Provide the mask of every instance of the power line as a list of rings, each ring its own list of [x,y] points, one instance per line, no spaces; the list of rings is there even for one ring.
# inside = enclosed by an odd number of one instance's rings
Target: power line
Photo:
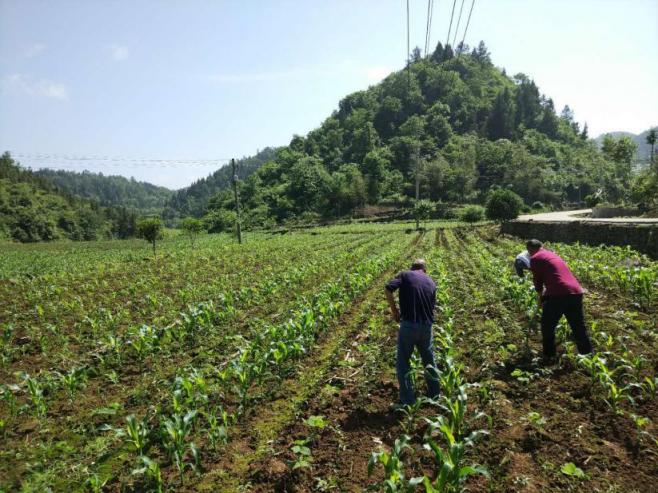
[[[456,3],[456,0],[453,0],[453,5],[452,10],[449,27],[448,33],[446,41],[446,47],[449,43],[449,42],[451,31],[453,20]]]
[[[475,0],[472,0],[472,4],[469,13],[466,26],[465,27],[464,33],[461,44],[463,45],[467,32],[468,28],[470,24],[471,16],[473,11],[474,3],[475,5]],[[459,56],[459,53],[456,55]]]
[[[431,38],[432,24],[433,16],[434,4],[434,0],[431,0],[431,5],[429,21],[429,26],[427,38],[428,46],[430,50],[432,46],[431,43]]]
[[[426,32],[424,50],[425,56],[427,56],[428,48],[428,38],[429,30],[430,14],[431,0],[428,0],[427,5],[427,13],[426,28]]]
[[[406,67],[407,71],[407,85],[408,85],[407,89],[409,92],[410,82],[410,27],[409,0],[407,0],[406,4],[407,14],[407,57],[406,55],[407,65]]]
[[[462,0],[458,17],[458,20],[454,34],[453,41],[453,46],[456,50],[456,46],[455,43],[459,28],[461,18],[464,4],[464,0]]]
[[[55,163],[65,163],[69,166],[75,166],[79,167],[88,164],[96,164],[106,166],[154,166],[161,165],[165,166],[180,165],[213,166],[230,161],[231,158],[199,159],[171,159],[101,156],[77,155],[63,155],[47,153],[14,153],[13,157],[44,163],[44,165],[52,165]]]

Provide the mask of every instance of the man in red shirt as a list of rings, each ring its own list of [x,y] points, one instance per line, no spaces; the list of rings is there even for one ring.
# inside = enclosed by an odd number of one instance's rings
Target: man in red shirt
[[[530,269],[533,275],[534,283],[542,309],[541,324],[544,358],[552,358],[556,355],[555,340],[555,329],[561,317],[565,316],[571,328],[579,353],[588,354],[593,350],[585,326],[583,308],[583,289],[566,264],[558,255],[551,251],[544,249],[542,243],[538,240],[534,239],[527,242],[526,246],[530,256]]]

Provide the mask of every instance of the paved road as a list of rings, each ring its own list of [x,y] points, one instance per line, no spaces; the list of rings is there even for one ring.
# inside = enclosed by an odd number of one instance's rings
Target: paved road
[[[626,218],[602,218],[580,217],[581,215],[591,213],[591,209],[583,209],[579,210],[565,211],[546,213],[519,215],[518,221],[558,222],[569,222],[574,221],[612,223],[639,223],[658,224],[658,218],[636,218],[632,217]]]

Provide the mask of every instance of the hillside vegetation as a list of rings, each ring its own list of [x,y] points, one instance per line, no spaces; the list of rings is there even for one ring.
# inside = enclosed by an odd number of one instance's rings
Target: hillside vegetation
[[[365,204],[405,205],[414,196],[417,182],[420,198],[446,202],[483,203],[490,190],[499,187],[513,189],[528,205],[538,201],[556,206],[581,199],[590,194],[604,195],[607,201],[623,200],[630,191],[632,154],[626,153],[627,140],[614,141],[612,152],[602,153],[575,120],[573,112],[566,106],[558,116],[551,98],[542,95],[530,76],[518,74],[511,78],[493,64],[486,46],[482,42],[469,53],[465,48],[454,54],[451,47],[439,44],[430,58],[421,58],[416,51],[408,69],[393,73],[378,85],[349,95],[340,102],[337,110],[316,129],[303,136],[295,136],[287,147],[279,149],[274,158],[262,166],[241,184],[241,193],[246,211],[245,224],[256,226],[300,218],[337,217],[349,214]],[[209,201],[207,220],[213,230],[232,225],[233,203],[230,191],[225,189]]]
[[[128,179],[122,176],[108,175],[86,171],[81,173],[62,170],[43,169],[33,172],[37,176],[42,177],[51,182],[58,188],[72,195],[92,200],[104,206],[113,206],[120,205],[142,214],[159,214],[165,203],[173,194],[172,190],[145,182],[139,182],[132,178]]]
[[[135,226],[135,214],[122,207],[104,208],[95,202],[78,198],[63,192],[47,179],[21,167],[11,157],[9,153],[4,153],[0,158],[0,237],[25,242],[47,241],[56,239],[85,240],[92,240],[109,237],[125,238],[133,235]]]
[[[176,219],[188,216],[199,217],[204,216],[209,199],[222,190],[230,188],[232,176],[231,164],[227,164],[207,177],[196,181],[191,185],[174,193],[165,204],[163,216],[168,222],[175,222]],[[267,147],[251,157],[247,157],[236,161],[238,178],[243,179],[248,177],[266,162],[274,158],[276,149]]]

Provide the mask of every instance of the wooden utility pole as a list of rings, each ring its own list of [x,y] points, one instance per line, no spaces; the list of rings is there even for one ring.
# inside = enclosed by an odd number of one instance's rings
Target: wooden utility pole
[[[235,159],[231,159],[231,164],[232,168],[233,178],[232,182],[233,186],[235,203],[237,220],[237,235],[239,244],[243,243],[242,242],[241,229],[241,225],[240,204],[239,195],[237,185],[238,177],[236,167]]]
[[[415,183],[415,198],[417,202],[420,198],[420,190],[421,168],[422,164],[417,150],[412,155],[412,159],[414,163]]]

